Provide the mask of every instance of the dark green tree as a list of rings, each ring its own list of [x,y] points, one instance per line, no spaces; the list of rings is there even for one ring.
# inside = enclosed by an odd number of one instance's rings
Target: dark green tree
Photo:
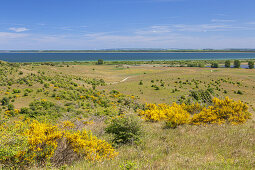
[[[212,63],[211,68],[218,68],[219,67],[218,63]]]
[[[249,61],[248,63],[248,67],[249,69],[253,69],[254,67],[254,61]]]
[[[98,59],[98,60],[97,64],[99,65],[103,65],[104,63],[103,59]]]
[[[225,66],[226,68],[230,68],[231,64],[230,60],[226,60],[225,62]]]
[[[240,60],[235,60],[234,63],[234,68],[240,68],[241,63]]]

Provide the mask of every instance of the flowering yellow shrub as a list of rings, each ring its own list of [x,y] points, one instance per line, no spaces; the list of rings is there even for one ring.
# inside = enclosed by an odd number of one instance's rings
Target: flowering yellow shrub
[[[0,127],[0,164],[13,167],[21,167],[28,166],[34,164],[41,165],[45,165],[48,161],[54,164],[53,160],[61,153],[63,154],[65,159],[70,159],[70,156],[77,158],[84,158],[93,161],[99,161],[105,159],[111,159],[118,155],[110,144],[103,140],[101,140],[91,134],[91,133],[84,130],[82,131],[77,131],[71,128],[75,126],[69,121],[62,122],[60,127],[51,125],[47,123],[41,123],[37,121],[18,121],[14,122],[12,126],[7,126],[3,124]],[[69,160],[61,160],[64,162],[58,162],[58,164],[64,163]],[[69,157],[65,158],[69,153]],[[61,150],[62,152],[58,151]]]
[[[37,121],[33,121],[29,126],[27,130],[22,134],[26,137],[27,137],[29,148],[26,154],[30,153],[29,155],[29,159],[27,158],[21,158],[30,162],[27,163],[32,163],[36,161],[43,161],[50,159],[53,155],[58,145],[58,141],[56,141],[62,137],[62,133],[58,128],[57,126],[53,126],[49,124],[45,123],[40,123]],[[28,156],[27,154],[26,157]],[[39,163],[42,164],[41,162]]]
[[[147,120],[156,121],[165,120],[166,116],[166,110],[168,110],[172,107],[166,104],[158,104],[160,105],[152,104],[146,104],[146,108],[145,110],[141,110],[139,114],[143,119]]]
[[[157,105],[153,104],[147,104],[145,110],[140,111],[139,115],[143,117],[143,119],[147,120],[156,121],[166,121],[167,126],[174,127],[184,124],[202,125],[209,124],[216,124],[214,123],[220,124],[224,123],[237,124],[245,123],[247,119],[248,119],[252,116],[248,111],[248,106],[240,101],[236,102],[226,97],[225,99],[221,100],[217,98],[213,98],[213,105],[208,107],[207,108],[197,103],[196,104],[188,105],[183,104],[179,105],[175,103],[171,104],[173,105],[161,104]],[[192,116],[190,115],[195,114]]]
[[[18,115],[20,112],[20,110],[16,109],[12,110],[7,110],[3,113],[7,116],[12,117]]]
[[[248,119],[252,116],[251,115],[248,111],[248,106],[240,101],[236,102],[227,97],[223,100],[222,100],[215,98],[213,100],[213,106],[207,107],[209,108],[205,108],[199,113],[194,115],[191,120],[191,123],[194,124],[200,125],[201,124],[211,124],[216,123],[220,124],[225,123],[238,124],[245,123],[247,119]]]
[[[74,128],[75,126],[71,121],[67,120],[60,123],[60,125],[61,127],[66,128]]]
[[[189,123],[190,115],[186,110],[184,110],[182,105],[179,105],[175,103],[173,103],[171,107],[165,111],[166,113],[165,112],[166,118],[166,126],[168,126],[172,128],[174,128],[178,126],[179,125],[181,125]]]
[[[173,127],[175,127],[179,125],[188,123],[190,115],[187,111],[183,109],[184,107],[184,105],[179,105],[175,103],[174,102],[171,106],[166,104],[161,104],[157,105],[153,104],[147,104],[146,107],[147,108],[145,111],[141,111],[139,116],[143,116],[143,119],[147,120],[158,121],[162,121],[162,120],[166,121],[167,125]]]
[[[94,161],[102,160],[104,158],[111,159],[118,155],[117,154],[114,149],[110,144],[103,140],[100,140],[96,137],[86,131],[77,131],[72,133],[70,132],[65,133],[65,136],[68,142],[72,147],[75,152],[80,155],[84,156],[86,159]]]

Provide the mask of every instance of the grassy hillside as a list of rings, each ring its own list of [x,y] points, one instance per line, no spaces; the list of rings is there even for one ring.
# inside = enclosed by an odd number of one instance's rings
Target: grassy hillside
[[[13,131],[6,130],[14,125],[20,120],[22,125],[14,126],[26,129],[32,125],[28,123],[37,120],[36,125],[47,128],[55,125],[57,130],[61,134],[58,141],[67,141],[66,145],[70,144],[68,136],[77,134],[81,130],[91,131],[93,135],[97,137],[93,142],[97,143],[96,147],[102,147],[100,151],[95,152],[100,155],[100,159],[92,160],[88,155],[96,156],[94,152],[76,155],[74,151],[61,151],[70,157],[68,162],[61,159],[56,155],[60,145],[64,147],[63,143],[59,142],[56,151],[49,160],[40,155],[41,162],[26,163],[21,167],[34,169],[43,168],[94,169],[225,169],[252,169],[255,165],[255,119],[254,115],[255,101],[255,69],[215,68],[181,67],[169,67],[165,64],[150,64],[130,65],[120,64],[116,65],[72,64],[31,63],[27,64],[20,64],[0,62],[0,98],[1,102],[0,109],[0,130],[1,134],[0,141],[0,156],[7,153],[3,147],[7,145],[21,148],[22,139],[17,139]],[[165,121],[145,121],[138,116],[141,110],[146,110],[146,103],[160,104],[164,103],[171,105],[174,101],[179,104],[184,103],[188,106],[197,103],[204,107],[212,104],[210,100],[214,97],[222,99],[228,97],[236,101],[240,101],[248,106],[248,112],[252,114],[251,118],[237,125],[233,125],[227,121],[221,124],[208,123],[199,126],[186,123],[175,128],[165,128]],[[140,128],[142,134],[137,135],[140,140],[134,141],[135,137],[127,143],[117,143],[113,141],[114,135],[105,132],[110,123],[115,119],[122,121],[122,116],[131,116],[138,121],[132,125],[132,120],[123,125],[132,129]],[[12,147],[10,155],[14,155],[19,152]],[[8,167],[1,158],[0,167]],[[108,143],[100,145],[97,139],[101,139]],[[35,147],[45,148],[40,141]],[[6,143],[6,139],[11,137],[16,138]],[[75,147],[81,149],[82,142],[76,141],[80,145]],[[204,102],[204,94],[208,95]],[[34,152],[39,155],[39,150]],[[107,153],[104,157],[102,152]],[[138,122],[141,127],[137,127]],[[14,132],[19,134],[19,130]],[[70,147],[74,147],[75,142]],[[86,138],[87,142],[91,140]],[[114,151],[109,148],[113,147]]]

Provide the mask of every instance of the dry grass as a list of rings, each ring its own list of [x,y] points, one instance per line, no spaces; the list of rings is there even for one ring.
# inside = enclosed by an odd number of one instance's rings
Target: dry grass
[[[217,125],[211,125],[206,127],[200,126],[190,126],[188,125],[179,127],[176,129],[163,129],[161,123],[154,123],[144,122],[143,125],[145,132],[145,134],[142,139],[144,141],[139,145],[135,145],[123,146],[117,149],[120,155],[115,160],[96,163],[86,162],[88,161],[82,161],[74,164],[67,169],[120,169],[120,167],[126,164],[131,164],[138,169],[253,169],[255,164],[255,159],[254,155],[255,151],[255,121],[250,121],[245,125],[236,126],[226,125],[219,126]],[[102,135],[102,137],[106,137],[106,135],[101,133],[96,135]]]

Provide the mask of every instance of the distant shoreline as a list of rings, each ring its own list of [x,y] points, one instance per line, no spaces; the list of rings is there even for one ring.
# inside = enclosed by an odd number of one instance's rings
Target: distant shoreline
[[[240,50],[240,52],[224,51],[216,51],[214,52],[210,51],[208,52],[204,51],[206,52],[200,51],[191,51],[181,52],[183,51],[175,52],[152,52],[154,51],[146,52],[122,52],[124,51],[120,52],[116,52],[112,51],[108,52],[109,51],[105,52],[54,52],[56,51],[52,52],[1,52],[0,50],[0,53],[5,54],[21,53],[37,53],[41,54],[46,53],[70,53],[68,54],[73,53],[255,53],[255,51],[245,51],[241,52]]]

